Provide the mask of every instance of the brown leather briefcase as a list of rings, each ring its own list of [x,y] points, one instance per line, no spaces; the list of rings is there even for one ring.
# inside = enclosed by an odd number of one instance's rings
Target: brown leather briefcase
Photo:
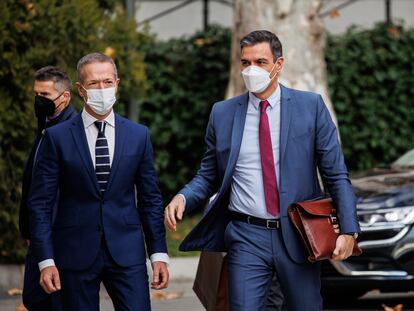
[[[336,246],[336,240],[339,235],[339,221],[337,217],[336,210],[331,199],[324,199],[320,200],[298,202],[290,205],[288,209],[289,216],[297,230],[302,241],[309,255],[307,259],[311,262],[330,258]],[[355,240],[353,252],[353,256],[361,255],[362,251]]]

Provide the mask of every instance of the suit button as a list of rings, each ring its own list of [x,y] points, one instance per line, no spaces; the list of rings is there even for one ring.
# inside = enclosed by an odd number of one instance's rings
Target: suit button
[[[97,224],[96,229],[99,233],[100,232],[102,228],[100,227],[102,226],[98,225]]]

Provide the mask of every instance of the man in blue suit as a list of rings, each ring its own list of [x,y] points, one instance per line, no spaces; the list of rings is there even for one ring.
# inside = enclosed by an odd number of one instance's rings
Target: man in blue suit
[[[50,295],[46,294],[39,284],[40,274],[31,244],[29,215],[28,204],[28,196],[33,174],[33,168],[38,158],[38,151],[43,139],[43,133],[45,128],[49,128],[57,124],[61,123],[74,117],[76,113],[70,105],[71,93],[71,82],[68,76],[62,69],[52,66],[46,66],[35,72],[34,93],[35,93],[34,106],[38,125],[37,129],[37,133],[24,170],[22,185],[22,196],[19,214],[19,227],[22,237],[26,240],[29,245],[25,263],[25,267],[23,293],[23,302],[26,308],[30,311],[40,311],[59,310],[59,294]]]
[[[158,188],[149,133],[146,127],[129,121],[114,113],[113,107],[119,82],[115,63],[111,58],[99,53],[91,53],[79,60],[77,68],[78,77],[77,88],[85,103],[83,111],[72,120],[46,130],[34,176],[29,203],[31,218],[31,229],[33,250],[41,271],[40,284],[46,292],[51,293],[61,290],[63,310],[99,310],[99,284],[104,283],[116,310],[150,310],[150,306],[145,246],[152,263],[153,271],[152,289],[163,289],[168,285],[167,253],[161,194]],[[52,209],[55,203],[57,188],[59,193],[56,218],[52,226],[51,219]]]
[[[212,195],[217,193],[201,220],[180,245],[180,250],[228,251],[229,300],[230,310],[264,310],[267,292],[270,285],[273,272],[277,275],[289,311],[310,311],[321,310],[322,304],[320,293],[320,264],[307,262],[303,246],[288,216],[288,206],[295,202],[322,197],[317,175],[318,168],[337,207],[341,230],[331,259],[343,260],[351,255],[356,235],[360,230],[356,213],[356,203],[338,140],[337,130],[320,95],[286,88],[278,83],[278,75],[283,66],[282,48],[278,37],[269,31],[254,31],[241,40],[241,60],[242,76],[249,92],[213,105],[206,133],[207,150],[203,158],[198,173],[173,199],[165,209],[165,223],[172,230],[176,229],[176,222],[182,218],[183,212],[191,212]]]

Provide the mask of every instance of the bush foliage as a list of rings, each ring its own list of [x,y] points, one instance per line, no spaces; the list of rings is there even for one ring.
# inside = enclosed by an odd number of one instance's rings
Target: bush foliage
[[[160,185],[164,196],[164,200],[169,201],[174,194],[194,175],[199,166],[201,157],[205,150],[204,139],[204,133],[211,108],[215,101],[223,100],[227,85],[230,63],[230,43],[231,35],[229,30],[218,27],[212,27],[206,33],[200,32],[188,38],[178,39],[150,44],[145,47],[146,61],[146,73],[149,87],[141,106],[140,121],[150,127]]]
[[[382,166],[391,162],[407,150],[414,147],[413,135],[414,131],[414,54],[413,50],[414,42],[414,29],[404,30],[401,26],[378,24],[374,29],[362,31],[352,27],[343,36],[329,36],[326,52],[328,79],[330,94],[337,115],[345,158],[350,169],[355,170],[367,169],[378,166]]]

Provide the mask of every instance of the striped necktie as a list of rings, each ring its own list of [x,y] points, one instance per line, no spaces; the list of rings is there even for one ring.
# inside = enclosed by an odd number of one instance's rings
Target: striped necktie
[[[106,190],[108,181],[111,168],[110,165],[110,160],[108,144],[105,134],[106,123],[101,121],[95,121],[94,123],[98,130],[98,134],[96,142],[95,151],[95,169],[98,182],[102,195]]]

